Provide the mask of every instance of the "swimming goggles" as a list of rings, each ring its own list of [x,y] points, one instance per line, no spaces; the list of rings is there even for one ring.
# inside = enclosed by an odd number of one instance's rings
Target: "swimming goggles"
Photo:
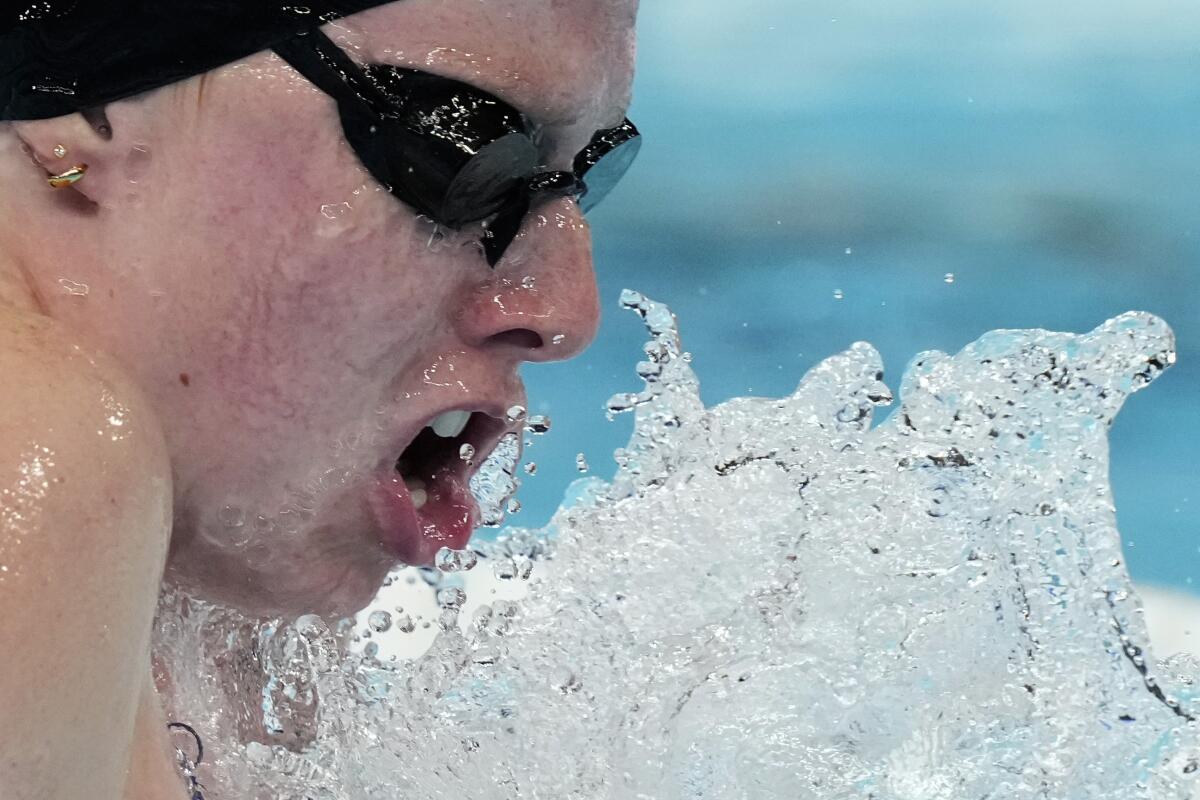
[[[588,146],[575,157],[572,171],[539,171],[538,131],[523,114],[503,101],[471,85],[421,71],[384,64],[359,65],[321,31],[313,29],[274,46],[274,51],[308,80],[337,102],[345,137],[368,172],[394,196],[437,223],[456,230],[477,222],[484,225],[483,247],[489,264],[494,268],[517,235],[532,206],[542,197],[574,197],[585,213],[597,205],[628,170],[641,146],[640,134],[631,122],[596,133]]]

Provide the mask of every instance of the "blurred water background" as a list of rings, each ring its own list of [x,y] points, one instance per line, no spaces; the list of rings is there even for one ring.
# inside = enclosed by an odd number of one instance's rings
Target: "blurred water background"
[[[636,389],[642,326],[616,305],[620,288],[635,287],[676,310],[709,403],[738,395],[789,394],[806,369],[857,340],[869,340],[882,352],[893,389],[906,362],[922,349],[956,351],[989,329],[1034,327],[1083,332],[1128,309],[1152,311],[1173,324],[1179,339],[1179,365],[1122,411],[1112,436],[1112,475],[1130,570],[1140,582],[1200,593],[1200,544],[1197,531],[1200,357],[1200,4],[1175,0],[1108,2],[1009,0],[987,5],[935,0],[872,2],[809,0],[646,0],[641,15],[640,72],[632,117],[645,132],[645,147],[633,173],[593,217],[604,320],[596,345],[577,362],[528,368],[532,412],[551,414],[554,428],[528,451],[539,473],[526,479],[517,525],[541,525],[559,503],[582,451],[598,476],[612,474],[611,452],[629,437],[630,420],[605,423],[602,406],[612,393]]]

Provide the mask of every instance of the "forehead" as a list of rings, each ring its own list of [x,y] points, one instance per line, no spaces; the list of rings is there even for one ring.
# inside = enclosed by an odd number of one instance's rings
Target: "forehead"
[[[632,85],[637,0],[399,0],[330,24],[330,34],[340,45],[356,51],[361,60],[412,67],[462,80],[499,96],[542,124],[564,127],[580,126],[592,131],[619,123],[628,105]]]

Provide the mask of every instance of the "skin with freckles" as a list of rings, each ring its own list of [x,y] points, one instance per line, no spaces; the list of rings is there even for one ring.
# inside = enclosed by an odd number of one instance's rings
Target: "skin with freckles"
[[[347,613],[365,606],[396,559],[382,545],[361,497],[364,475],[399,456],[405,432],[447,409],[525,403],[517,370],[522,362],[567,359],[584,349],[596,331],[598,311],[588,225],[571,199],[549,199],[534,208],[504,259],[491,270],[479,247],[480,228],[444,232],[394,199],[370,178],[344,140],[333,102],[274,55],[264,52],[193,79],[106,106],[104,128],[80,115],[0,126],[0,309],[54,327],[58,351],[82,343],[97,353],[93,389],[118,374],[149,440],[166,444],[138,475],[134,458],[122,485],[170,486],[166,577],[195,593],[260,613]],[[545,169],[566,169],[596,131],[618,125],[627,112],[633,71],[636,0],[402,0],[324,26],[325,32],[357,60],[413,67],[471,83],[508,101],[540,126]],[[125,797],[168,797],[159,711],[144,680],[131,680],[121,715],[139,730],[130,752],[118,737],[96,737],[94,760],[131,764]],[[86,162],[86,178],[67,190],[48,190],[44,176]],[[149,618],[154,600],[144,592],[123,598],[130,625]],[[137,551],[152,566],[163,556],[152,532]],[[126,649],[148,666],[147,642],[138,640]],[[94,501],[72,495],[75,513],[86,514]],[[42,391],[53,397],[55,380],[45,378]]]
[[[346,484],[384,458],[399,456],[394,431],[446,408],[501,398],[521,403],[519,363],[568,358],[583,349],[594,334],[598,316],[588,226],[571,200],[554,199],[537,206],[498,268],[489,270],[477,244],[481,229],[444,233],[374,184],[343,140],[332,102],[271,53],[261,53],[198,78],[106,107],[112,138],[106,140],[75,117],[14,125],[15,132],[49,172],[76,161],[90,165],[73,205],[45,192],[30,204],[40,173],[9,137],[0,184],[22,190],[0,194],[6,255],[30,277],[41,309],[121,360],[151,399],[164,425],[176,487],[170,572],[177,580],[226,601],[263,612],[348,611],[368,601],[392,560],[372,544],[358,495]],[[327,34],[357,60],[414,67],[468,82],[502,97],[541,125],[546,168],[567,169],[595,131],[619,124],[627,108],[632,75],[634,3],[609,0],[404,0],[324,26]],[[54,258],[44,245],[70,230],[71,259]],[[53,156],[59,142],[68,143],[67,159]]]

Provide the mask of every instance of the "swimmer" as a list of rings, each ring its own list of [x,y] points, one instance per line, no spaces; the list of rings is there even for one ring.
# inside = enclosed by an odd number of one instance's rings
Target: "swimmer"
[[[258,615],[349,614],[364,606],[397,563],[427,564],[441,547],[463,548],[479,513],[465,486],[471,470],[513,425],[505,410],[527,402],[517,372],[521,363],[566,359],[583,351],[598,327],[598,306],[585,213],[628,168],[640,140],[626,116],[632,81],[636,0],[330,0],[291,6],[233,0],[79,3],[48,0],[0,23],[0,798],[124,799],[189,797],[170,734],[152,674],[149,633],[162,582]],[[479,454],[473,467],[456,456],[465,443]]]

